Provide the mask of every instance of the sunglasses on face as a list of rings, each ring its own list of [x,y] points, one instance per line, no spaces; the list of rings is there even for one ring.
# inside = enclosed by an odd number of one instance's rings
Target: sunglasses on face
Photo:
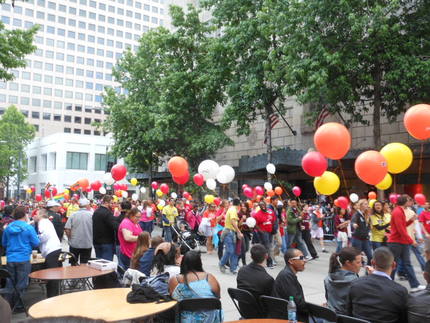
[[[302,256],[299,256],[295,257],[289,259],[293,260],[305,260],[305,256],[301,255]]]

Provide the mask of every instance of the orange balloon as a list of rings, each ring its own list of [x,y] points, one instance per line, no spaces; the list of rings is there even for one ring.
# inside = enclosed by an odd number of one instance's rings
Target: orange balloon
[[[267,194],[269,197],[273,197],[275,195],[275,191],[271,190],[269,190],[268,192],[267,190]]]
[[[261,201],[262,197],[261,195],[257,195],[256,197],[256,201],[259,202]]]
[[[191,201],[193,199],[191,195],[189,195],[187,199],[187,200]]]
[[[409,108],[406,112],[404,116],[404,125],[409,134],[413,137],[420,140],[424,140],[430,138],[430,105],[426,104],[419,104]]]
[[[342,158],[346,155],[350,148],[351,144],[351,136],[347,128],[341,124],[332,122],[321,125],[317,130],[314,135],[314,144],[318,151],[326,157],[332,159],[337,160]]]
[[[282,195],[283,191],[281,187],[280,188],[279,186],[274,189],[274,190],[277,195]]]
[[[338,199],[335,199],[334,201],[334,205],[338,207],[339,207]]]
[[[368,193],[368,199],[371,200],[376,200],[377,196],[378,195],[374,192],[372,191]]]
[[[382,181],[387,173],[388,169],[386,160],[380,152],[372,150],[370,150],[362,153],[358,156],[355,162],[355,171],[358,177],[364,182],[370,185],[376,185]]]
[[[170,159],[168,163],[168,168],[173,177],[179,178],[180,177],[184,177],[188,172],[188,163],[184,158],[177,156],[175,156]]]
[[[79,186],[83,189],[87,189],[85,188],[89,187],[89,183],[88,179],[84,178],[79,180],[78,181]]]
[[[119,190],[115,192],[115,195],[118,197],[122,197],[122,192],[123,191]]]

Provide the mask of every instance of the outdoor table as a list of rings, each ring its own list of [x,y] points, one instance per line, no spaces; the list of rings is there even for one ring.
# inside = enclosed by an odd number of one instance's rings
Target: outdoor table
[[[126,301],[127,295],[131,290],[130,288],[114,288],[110,289],[100,289],[66,294],[46,299],[37,303],[30,307],[29,312],[30,317],[35,319],[44,318],[51,318],[69,316],[77,316],[95,320],[104,320],[109,322],[139,319],[165,311],[175,306],[177,302],[173,301],[161,303],[143,303],[131,304]]]
[[[92,278],[110,274],[115,270],[98,270],[91,267],[86,264],[82,264],[78,266],[72,266],[52,268],[45,269],[32,272],[29,276],[31,279],[44,280],[58,280],[62,281],[67,280],[83,280],[83,285],[89,289],[92,289],[93,287],[89,279]],[[63,291],[63,284],[60,284],[60,295]]]
[[[43,264],[45,262],[45,258],[42,257],[41,253],[38,253],[36,258],[33,258],[31,254],[29,259],[32,265],[41,264]],[[2,256],[1,259],[1,265],[6,265],[7,263],[7,258],[6,256]]]

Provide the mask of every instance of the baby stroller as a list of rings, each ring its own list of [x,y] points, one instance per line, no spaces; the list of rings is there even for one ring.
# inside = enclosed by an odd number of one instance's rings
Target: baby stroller
[[[190,250],[202,252],[200,249],[201,244],[199,240],[199,236],[191,231],[189,226],[187,222],[183,220],[179,220],[176,224],[172,226],[172,229],[175,233],[177,237],[177,242],[181,250],[181,254],[185,254],[186,252]]]

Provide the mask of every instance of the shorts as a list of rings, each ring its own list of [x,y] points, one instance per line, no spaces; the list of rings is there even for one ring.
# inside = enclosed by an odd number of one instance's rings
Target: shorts
[[[315,238],[317,239],[324,238],[324,235],[323,228],[319,227],[318,228],[317,230],[313,230],[312,228],[311,233],[311,237],[315,239]]]

